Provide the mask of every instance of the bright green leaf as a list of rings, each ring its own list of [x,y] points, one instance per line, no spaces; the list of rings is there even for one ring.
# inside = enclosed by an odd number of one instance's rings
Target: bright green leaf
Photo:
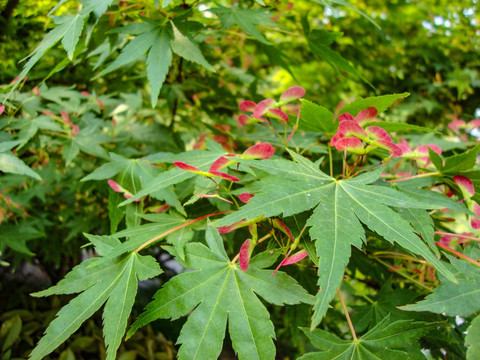
[[[152,107],[155,107],[161,87],[165,80],[172,61],[172,54],[170,46],[170,39],[164,30],[160,33],[158,33],[148,54],[146,64],[147,75],[151,89],[151,101]]]
[[[361,111],[369,107],[375,107],[378,111],[379,114],[386,110],[399,99],[403,99],[409,96],[409,93],[402,93],[400,94],[382,95],[382,96],[363,98],[359,97],[351,103],[346,105],[342,107],[339,113],[348,113],[355,116]],[[395,124],[396,127],[400,125]]]
[[[344,360],[377,360],[381,359],[398,360],[414,360],[421,356],[419,338],[435,328],[437,323],[414,322],[410,320],[401,320],[394,322],[390,322],[390,317],[388,316],[368,332],[356,341],[352,340],[343,340],[332,334],[326,331],[318,329],[311,332],[303,328],[302,329],[315,347],[322,352],[307,353],[298,360],[329,360],[333,359]],[[411,345],[416,343],[416,346],[413,354]]]
[[[217,4],[218,7],[210,9],[211,11],[219,16],[223,29],[227,30],[234,25],[238,25],[244,32],[259,41],[265,44],[269,44],[269,41],[257,30],[256,26],[264,26],[275,27],[278,25],[273,21],[271,20],[272,14],[262,9],[245,9],[233,6],[230,8],[224,7]]]
[[[304,99],[302,101],[301,114],[299,124],[299,129],[307,131],[311,131],[318,132],[326,134],[331,134],[335,133],[338,125],[335,121],[334,116],[330,111],[323,107]]]
[[[181,33],[177,28],[173,22],[170,22],[173,32],[174,39],[171,43],[171,47],[173,52],[189,61],[195,62],[210,71],[216,71],[207,61],[202,54],[200,50],[197,45],[186,36]]]
[[[0,171],[7,173],[12,173],[21,175],[25,175],[33,178],[37,180],[42,180],[42,178],[34,171],[29,167],[20,159],[10,153],[0,153]]]
[[[465,345],[468,347],[467,352],[467,360],[475,360],[480,358],[480,316],[476,316],[467,330],[467,335],[465,339]]]
[[[421,126],[404,123],[399,123],[379,121],[369,122],[364,124],[363,127],[373,126],[377,126],[382,128],[388,132],[404,133],[405,132],[429,132],[440,133],[434,129]],[[341,110],[344,112],[344,109]]]
[[[42,338],[30,355],[31,359],[40,360],[54,350],[67,339],[91,316],[106,302],[103,313],[105,342],[107,347],[107,359],[115,359],[116,353],[126,329],[127,320],[132,308],[137,289],[137,277],[143,280],[161,274],[161,269],[152,257],[143,257],[134,253],[120,260],[118,258],[111,261],[103,262],[98,258],[92,258],[77,266],[61,281],[51,288],[35,294],[35,296],[45,296],[55,294],[65,294],[83,291],[59,311],[55,319],[51,322]]]
[[[189,269],[196,270],[175,276],[160,290],[155,294],[154,301],[150,303],[128,332],[129,337],[140,327],[159,318],[170,318],[175,319],[186,315],[193,310],[182,329],[178,342],[182,344],[179,351],[179,359],[217,359],[221,350],[227,322],[233,347],[240,359],[275,359],[275,347],[271,338],[275,336],[273,325],[269,319],[269,313],[255,294],[259,295],[267,301],[278,305],[287,304],[296,304],[301,302],[312,303],[312,297],[296,283],[294,279],[281,272],[272,277],[273,270],[263,270],[252,265],[246,272],[241,271],[237,265],[233,265],[225,255],[221,238],[216,230],[209,226],[208,242],[212,249],[198,243],[189,243],[186,247],[186,263]]]

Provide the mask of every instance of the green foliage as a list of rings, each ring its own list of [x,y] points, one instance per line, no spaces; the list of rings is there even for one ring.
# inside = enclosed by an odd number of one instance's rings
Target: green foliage
[[[470,263],[453,258],[451,258],[451,263],[457,271],[456,276],[458,280],[458,284],[452,283],[447,281],[443,282],[429,295],[422,301],[416,304],[408,305],[404,307],[405,310],[416,311],[428,311],[438,313],[445,313],[450,315],[468,316],[479,311],[480,290],[479,287],[480,273],[479,269]]]
[[[465,342],[468,347],[467,354],[467,360],[474,359],[480,355],[480,350],[479,346],[480,342],[480,336],[479,317],[477,316],[472,322],[470,327],[468,329],[468,333],[466,337],[466,341]]]
[[[179,350],[179,359],[206,359],[217,358],[221,351],[227,321],[232,344],[240,359],[275,359],[275,347],[272,339],[275,335],[268,311],[254,294],[258,294],[267,301],[276,305],[295,304],[302,302],[313,303],[313,297],[307,294],[293,279],[282,272],[272,278],[272,270],[261,270],[266,264],[260,264],[256,268],[254,258],[248,271],[243,272],[234,264],[230,263],[223,246],[223,241],[217,231],[209,226],[206,237],[210,248],[197,243],[187,244],[185,265],[189,269],[198,271],[184,273],[174,278],[162,289],[156,293],[155,300],[148,305],[145,311],[132,326],[130,334],[140,327],[159,318],[177,318],[186,315],[195,309],[182,329],[178,342],[182,344]],[[276,258],[272,255],[269,264],[273,263]]]
[[[52,288],[33,294],[35,296],[46,296],[54,294],[64,294],[82,292],[60,311],[47,329],[44,336],[30,355],[31,359],[40,359],[51,352],[62,343],[73,333],[77,330],[84,321],[90,317],[105,303],[103,314],[103,328],[105,341],[107,348],[107,359],[115,359],[116,353],[126,329],[127,321],[131,311],[137,290],[137,282],[151,278],[160,274],[161,270],[153,258],[141,256],[134,253],[122,259],[117,258],[109,262],[101,262],[95,258],[78,265],[67,277]]]
[[[288,2],[208,2],[88,0],[29,3],[2,0],[0,4],[0,30],[2,69],[0,91],[0,287],[6,306],[0,317],[0,358],[120,359],[147,358],[215,359],[229,353],[241,359],[309,358],[388,359],[477,359],[478,353],[480,185],[478,130],[478,13],[475,2],[399,2],[324,0]]]
[[[343,340],[328,332],[318,329],[309,333],[307,329],[302,329],[315,347],[323,351],[315,353],[308,353],[300,358],[301,359],[396,359],[416,359],[422,357],[420,348],[412,345],[416,340],[436,327],[436,323],[415,322],[408,320],[401,320],[394,322],[390,322],[389,315],[373,328],[357,340]]]

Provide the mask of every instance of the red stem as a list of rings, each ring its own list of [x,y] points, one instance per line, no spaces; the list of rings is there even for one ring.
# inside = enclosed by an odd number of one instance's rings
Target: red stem
[[[480,263],[473,259],[453,249],[449,248],[449,247],[439,243],[440,242],[435,242],[436,245],[445,250],[452,253],[461,258],[475,265],[476,266],[480,267]]]
[[[174,232],[189,225],[202,220],[209,217],[219,215],[230,212],[231,211],[220,211],[222,212],[218,212],[205,215],[187,222],[183,224],[169,230],[149,240],[137,248],[134,252],[137,253],[144,248],[157,240]]]
[[[463,239],[467,239],[475,241],[480,241],[480,238],[472,237],[473,236],[462,235],[451,233],[436,231],[433,233],[439,235],[444,235],[448,236],[457,237]]]

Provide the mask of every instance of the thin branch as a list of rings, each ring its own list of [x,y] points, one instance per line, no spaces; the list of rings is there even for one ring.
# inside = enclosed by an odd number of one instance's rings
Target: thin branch
[[[436,245],[441,248],[469,262],[478,267],[480,267],[480,263],[477,261],[455,250],[450,248],[449,247],[439,243],[440,242],[435,242]]]
[[[435,231],[434,234],[439,235],[441,235],[455,237],[462,239],[466,239],[476,241],[480,241],[480,238],[472,237],[473,236],[462,235],[451,233],[443,232],[439,231]]]
[[[343,308],[348,325],[352,334],[353,339],[355,342],[359,342],[358,341],[355,330],[352,323],[347,309],[343,298],[341,293],[339,289],[337,287],[336,289],[337,295],[338,295]]]
[[[390,270],[394,272],[408,280],[420,287],[429,291],[430,292],[433,290],[415,279],[407,275],[396,269],[392,266],[376,257],[372,258],[374,259],[386,267]]]
[[[180,229],[202,220],[206,218],[230,212],[231,211],[223,211],[219,212],[208,214],[192,220],[188,222],[171,229],[149,240],[133,251],[137,253],[144,248],[148,246],[157,240],[158,240]]]
[[[407,180],[419,178],[431,176],[436,176],[441,174],[438,172],[432,172],[430,173],[425,173],[412,176],[404,178],[395,179],[389,180],[386,181],[390,183],[398,182],[407,181]]]

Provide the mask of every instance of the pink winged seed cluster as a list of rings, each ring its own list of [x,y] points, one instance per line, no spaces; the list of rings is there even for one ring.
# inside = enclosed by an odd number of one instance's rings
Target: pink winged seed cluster
[[[459,188],[462,194],[469,209],[473,212],[480,217],[480,205],[472,199],[475,193],[475,189],[473,184],[471,180],[465,176],[459,175],[453,177],[454,181]],[[473,229],[480,229],[480,219],[471,217],[471,225]]]
[[[363,155],[376,148],[381,148],[389,151],[391,156],[396,157],[402,156],[402,150],[398,145],[393,143],[391,137],[383,128],[376,126],[363,127],[365,123],[375,121],[378,113],[376,107],[370,107],[361,111],[355,117],[348,113],[343,113],[338,116],[339,124],[337,132],[331,139],[330,146],[334,146],[339,150],[344,150]]]
[[[265,119],[266,116],[279,120],[280,122],[287,123],[289,120],[287,113],[279,108],[286,104],[302,97],[305,95],[305,90],[299,86],[293,86],[282,93],[278,102],[270,98],[262,100],[258,104],[249,100],[244,101],[239,104],[239,109],[244,112],[249,113],[251,115],[241,114],[238,118],[238,123],[242,126],[250,124],[262,122],[263,123],[270,123],[269,119]]]
[[[432,144],[421,145],[412,149],[406,140],[400,138],[400,142],[398,145],[401,149],[403,153],[402,156],[403,158],[415,160],[420,167],[424,167],[428,166],[430,162],[429,155],[429,149],[440,155],[442,154],[442,150],[438,145]]]
[[[233,159],[237,157],[245,159],[267,159],[274,155],[274,149],[272,145],[268,143],[259,143],[248,148],[241,155],[235,154],[227,154],[222,156],[212,163],[208,172],[203,171],[194,166],[188,164],[180,161],[176,161],[172,164],[183,170],[191,172],[208,177],[219,177],[236,182],[240,180],[236,177],[220,171],[223,168],[237,162]]]

